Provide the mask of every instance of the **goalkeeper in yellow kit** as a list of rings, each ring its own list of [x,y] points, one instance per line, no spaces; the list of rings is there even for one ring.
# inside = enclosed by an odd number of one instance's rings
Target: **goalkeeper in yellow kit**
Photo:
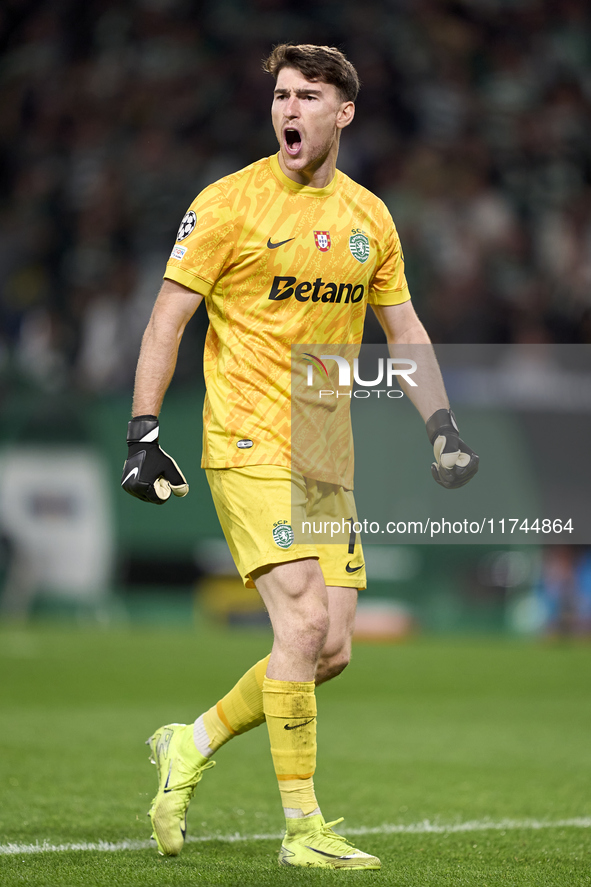
[[[397,232],[384,203],[336,169],[341,131],[352,122],[359,83],[356,71],[341,52],[330,47],[281,45],[274,49],[264,66],[276,81],[271,116],[280,151],[207,187],[194,201],[182,222],[140,350],[122,486],[134,496],[160,505],[172,494],[185,496],[189,488],[178,466],[159,446],[158,413],[174,371],[179,343],[186,325],[203,300],[210,318],[204,357],[206,386],[203,461],[222,528],[244,583],[257,588],[270,615],[274,637],[271,655],[254,665],[223,698],[189,725],[170,724],[157,730],[148,741],[160,783],[149,814],[159,852],[177,856],[184,843],[187,808],[203,772],[213,766],[212,755],[233,737],[266,722],[287,827],[278,858],[283,865],[340,869],[379,869],[380,860],[353,847],[324,821],[313,787],[316,759],[316,685],[338,675],[348,663],[358,590],[365,587],[365,571],[360,544],[297,544],[289,525],[293,492],[325,504],[328,513],[348,518],[355,513],[348,467],[328,480],[291,474],[290,353],[291,344],[360,345],[367,303],[371,304],[390,344],[429,344],[429,339],[411,304]],[[435,450],[434,478],[445,487],[462,486],[476,473],[479,458],[461,441],[434,357],[423,367],[420,394],[413,397]]]

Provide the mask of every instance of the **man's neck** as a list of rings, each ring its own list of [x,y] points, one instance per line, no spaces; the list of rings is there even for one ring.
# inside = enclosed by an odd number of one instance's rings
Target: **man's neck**
[[[336,163],[338,155],[338,143],[336,143],[318,167],[311,169],[307,168],[300,170],[291,170],[285,164],[281,150],[279,153],[279,164],[282,171],[285,175],[293,181],[299,184],[318,189],[325,188],[334,178],[336,171]]]

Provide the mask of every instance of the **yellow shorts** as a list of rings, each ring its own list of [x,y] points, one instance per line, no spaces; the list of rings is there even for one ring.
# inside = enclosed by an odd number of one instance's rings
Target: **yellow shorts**
[[[236,565],[246,587],[254,587],[252,572],[266,565],[313,557],[318,558],[326,585],[352,587],[363,590],[366,586],[366,574],[361,544],[351,525],[357,518],[353,493],[338,486],[313,480],[294,473],[287,467],[271,465],[257,465],[223,469],[205,469],[220,523]],[[324,541],[332,537],[334,542]]]

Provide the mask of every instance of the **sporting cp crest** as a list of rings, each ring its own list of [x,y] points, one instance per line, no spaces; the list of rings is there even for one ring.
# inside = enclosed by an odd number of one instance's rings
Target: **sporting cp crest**
[[[352,233],[349,239],[349,245],[351,253],[355,259],[361,263],[365,263],[369,257],[370,249],[369,237],[359,229],[353,229]]]
[[[316,246],[321,252],[326,252],[330,249],[331,245],[330,231],[314,231],[314,238]]]
[[[275,543],[280,547],[284,549],[289,548],[292,544],[294,540],[294,532],[291,526],[287,522],[279,521],[274,524],[272,533]]]

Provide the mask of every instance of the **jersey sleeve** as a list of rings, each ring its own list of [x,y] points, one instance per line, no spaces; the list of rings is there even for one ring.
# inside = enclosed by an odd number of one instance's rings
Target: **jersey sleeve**
[[[391,305],[403,303],[411,298],[404,271],[404,259],[398,234],[391,216],[386,209],[385,214],[385,228],[384,235],[381,239],[380,260],[370,285],[368,300],[370,304],[383,305]]]
[[[175,281],[205,296],[210,294],[216,282],[230,262],[234,245],[233,229],[234,224],[227,199],[217,185],[212,185],[202,191],[193,202],[182,220],[177,234],[177,238],[165,270],[164,277]]]

